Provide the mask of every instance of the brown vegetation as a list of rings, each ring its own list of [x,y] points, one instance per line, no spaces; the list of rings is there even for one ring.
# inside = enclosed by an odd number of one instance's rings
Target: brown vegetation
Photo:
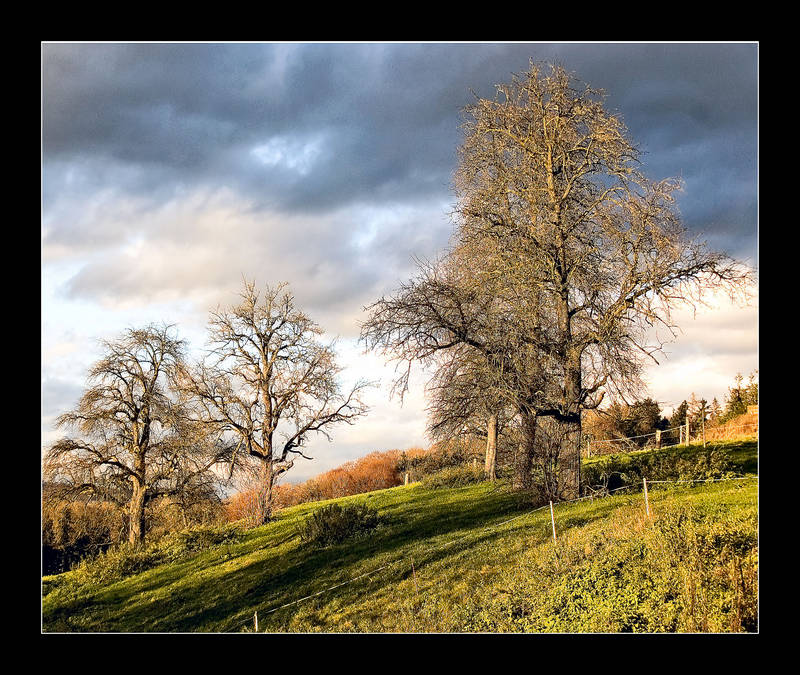
[[[280,484],[275,486],[273,494],[273,504],[278,509],[312,501],[320,501],[393,487],[403,483],[403,477],[398,467],[402,454],[400,450],[391,450],[383,452],[373,452],[361,458],[349,462],[299,484]],[[245,486],[242,490],[228,499],[225,505],[226,517],[231,522],[243,519],[249,519],[258,506],[258,486]],[[425,452],[420,449],[415,449],[410,452]]]
[[[278,509],[314,501],[321,501],[404,485],[406,472],[410,481],[417,481],[444,468],[482,462],[485,449],[485,440],[474,439],[453,439],[436,442],[428,448],[414,447],[403,450],[394,449],[381,452],[374,452],[328,471],[299,484],[279,484],[274,487],[273,504]],[[258,485],[246,485],[225,501],[225,517],[230,522],[251,518],[253,513],[258,509]]]
[[[718,426],[706,426],[705,433],[705,437],[706,441],[727,440],[733,440],[745,437],[750,437],[758,433],[758,411],[757,406],[751,406],[754,410],[733,418]]]

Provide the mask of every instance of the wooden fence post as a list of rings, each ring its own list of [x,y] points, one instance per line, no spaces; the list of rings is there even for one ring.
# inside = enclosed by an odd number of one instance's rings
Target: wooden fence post
[[[553,537],[554,542],[556,542],[556,530],[554,518],[553,504],[551,500],[550,502],[551,520],[552,525]]]
[[[254,632],[258,633],[258,622],[257,609],[254,614]]]
[[[689,445],[690,429],[690,421],[689,416],[687,411],[686,420],[686,428],[685,445],[687,446]]]
[[[408,485],[409,476],[408,472],[405,472],[404,481],[404,485]]]
[[[646,513],[649,518],[650,516],[649,501],[648,497],[647,482],[645,477],[643,480],[644,489],[644,493],[646,509]]]
[[[655,439],[656,449],[660,449],[661,447],[661,430],[656,430],[655,435]]]

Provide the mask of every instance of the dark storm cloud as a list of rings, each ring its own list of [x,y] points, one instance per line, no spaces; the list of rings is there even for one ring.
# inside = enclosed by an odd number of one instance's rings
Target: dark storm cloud
[[[171,171],[173,184],[226,180],[262,200],[264,204],[289,209],[330,207],[354,199],[409,196],[448,189],[457,138],[457,113],[469,99],[470,79],[462,75],[473,60],[478,68],[474,79],[482,80],[480,69],[495,50],[490,47],[476,51],[464,46],[320,45],[48,45],[44,54],[44,154],[47,162],[65,158],[133,165],[141,168],[141,176],[129,176],[129,189],[149,192],[155,182],[162,186]],[[250,150],[278,138],[297,150],[309,138],[321,138],[320,154],[310,173],[300,176],[284,168],[260,164]],[[156,181],[147,180],[152,171],[158,176]]]
[[[608,107],[620,113],[644,152],[645,172],[654,179],[681,175],[687,189],[678,202],[688,227],[707,234],[713,244],[753,258],[755,251],[757,74],[755,45],[715,44],[89,44],[48,44],[43,47],[43,130],[45,223],[55,211],[62,216],[46,230],[45,243],[92,246],[109,239],[107,203],[122,197],[135,197],[137,209],[148,210],[194,189],[227,189],[242,196],[251,211],[317,214],[359,205],[406,204],[449,200],[459,134],[460,110],[477,95],[493,96],[494,85],[525,69],[530,59],[559,62],[585,81],[608,92]],[[92,206],[99,216],[90,219],[64,203]],[[146,213],[137,221],[147,230]],[[384,240],[403,233],[385,233]]]
[[[621,111],[633,134],[650,152],[725,131],[746,145],[752,161],[755,136],[756,84],[755,45],[547,45],[543,44],[407,45],[312,44],[308,45],[53,44],[43,47],[43,134],[45,160],[67,157],[101,158],[148,167],[170,167],[181,180],[203,179],[236,148],[244,149],[284,134],[328,133],[330,146],[311,182],[297,181],[289,198],[299,204],[303,193],[350,198],[354,189],[341,191],[346,184],[364,185],[368,189],[435,174],[447,183],[453,165],[459,109],[471,100],[470,89],[491,96],[493,85],[526,68],[529,58],[559,61],[583,80],[608,91],[610,106]],[[268,173],[242,160],[237,179],[269,192]],[[657,168],[663,164],[654,153],[650,159]]]

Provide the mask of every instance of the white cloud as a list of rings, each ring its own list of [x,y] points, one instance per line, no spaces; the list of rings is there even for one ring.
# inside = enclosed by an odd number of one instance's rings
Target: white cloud
[[[659,358],[659,365],[649,366],[646,376],[650,395],[662,404],[662,409],[668,412],[693,393],[710,401],[716,396],[722,405],[737,372],[746,375],[758,368],[758,310],[757,297],[744,307],[720,293],[708,297],[709,307],[698,307],[696,314],[688,308],[673,312],[673,320],[681,328],[678,337],[665,347],[665,355]]]
[[[266,142],[255,147],[251,150],[251,154],[264,165],[280,168],[284,168],[303,176],[309,173],[323,152],[324,148],[324,136],[316,135],[306,139],[287,136],[277,136],[270,139]]]

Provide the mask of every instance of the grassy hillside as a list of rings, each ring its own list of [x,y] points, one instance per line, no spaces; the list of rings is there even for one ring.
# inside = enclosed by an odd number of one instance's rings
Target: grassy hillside
[[[757,479],[694,484],[655,484],[648,493],[653,517],[647,519],[640,491],[555,506],[557,542],[553,542],[549,507],[536,510],[502,484],[481,483],[452,489],[428,489],[416,484],[335,500],[339,504],[366,503],[378,510],[381,525],[369,536],[321,549],[302,543],[297,531],[309,514],[326,503],[305,504],[285,510],[274,522],[197,553],[183,552],[171,562],[110,582],[94,582],[78,570],[43,579],[43,627],[44,631],[239,632],[253,629],[254,612],[258,611],[259,631],[391,632],[538,631],[576,632],[681,631],[752,631],[757,629]],[[756,464],[755,442],[724,444],[721,449],[737,474],[753,474]],[[678,450],[687,457],[701,449]]]

